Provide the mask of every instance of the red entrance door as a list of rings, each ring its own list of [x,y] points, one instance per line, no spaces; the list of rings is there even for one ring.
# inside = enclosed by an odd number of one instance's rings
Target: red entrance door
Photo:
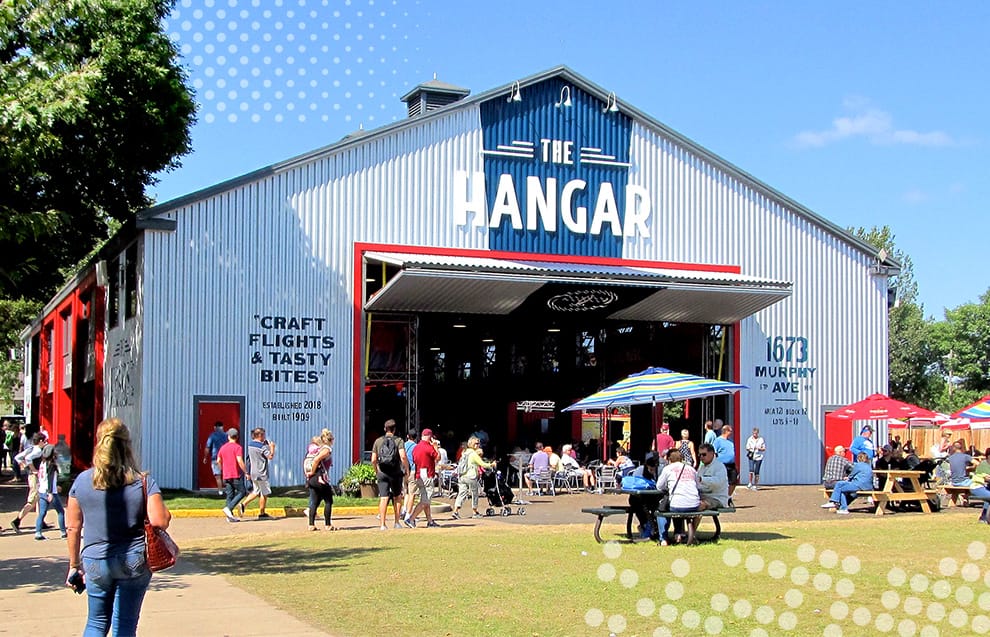
[[[222,422],[224,431],[232,427],[241,430],[241,402],[219,401],[198,401],[196,449],[194,451],[194,462],[197,469],[196,475],[197,479],[195,489],[216,489],[216,483],[212,470],[212,464],[202,462],[207,439],[213,431],[215,422]]]
[[[853,438],[854,428],[854,423],[848,420],[833,417],[830,412],[825,414],[824,442],[824,460],[832,455],[836,446],[841,445],[846,448],[846,456],[849,457],[848,449]]]

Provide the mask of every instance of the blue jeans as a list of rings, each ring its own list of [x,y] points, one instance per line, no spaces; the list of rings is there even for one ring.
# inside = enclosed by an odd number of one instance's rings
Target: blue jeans
[[[88,597],[88,617],[83,637],[105,637],[110,629],[114,637],[135,637],[141,608],[152,574],[146,565],[143,549],[103,559],[82,558]]]
[[[59,495],[52,493],[52,502],[48,502],[46,494],[39,494],[39,512],[36,520],[35,537],[42,536],[43,523],[48,510],[54,509],[57,513],[59,527],[63,536],[66,534],[65,513]]]
[[[834,486],[832,495],[830,499],[833,503],[837,504],[840,510],[844,510],[848,509],[848,505],[856,496],[859,489],[854,483],[846,481],[839,481]]]
[[[664,517],[662,512],[657,514],[657,522],[660,529],[660,539],[663,541],[668,540],[668,536],[670,529],[672,519]],[[673,513],[692,512],[698,511],[698,507],[682,508],[684,507],[670,507],[669,511]],[[684,519],[678,518],[678,525],[679,529],[675,529],[676,532],[683,532],[682,521]]]
[[[990,519],[990,492],[990,488],[984,487],[979,487],[970,489],[969,499],[983,500],[983,507],[981,512],[980,519]]]
[[[233,512],[238,503],[246,496],[246,490],[243,477],[233,479],[224,479],[226,499],[226,508]]]

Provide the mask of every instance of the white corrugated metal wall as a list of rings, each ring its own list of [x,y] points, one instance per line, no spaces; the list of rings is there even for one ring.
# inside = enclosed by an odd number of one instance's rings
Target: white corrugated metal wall
[[[649,241],[626,241],[626,258],[742,266],[742,273],[793,282],[793,296],[741,322],[741,382],[751,388],[742,392],[737,423],[742,441],[758,426],[769,447],[761,476],[766,483],[814,483],[820,480],[820,453],[824,422],[823,405],[851,402],[887,387],[887,279],[871,274],[872,259],[857,248],[790,209],[753,184],[714,165],[658,133],[641,126],[633,126],[633,156],[637,166],[629,179],[654,194],[659,210]],[[807,338],[807,361],[767,361],[767,340],[780,337],[785,347],[790,336]],[[789,376],[775,379],[757,373],[784,366]],[[798,381],[797,392],[786,391],[778,384]]]
[[[408,125],[284,167],[279,173],[202,199],[166,215],[178,223],[175,232],[146,232],[143,422],[156,473],[164,485],[191,488],[195,461],[193,395],[245,396],[244,429],[261,424],[281,446],[272,472],[274,484],[300,483],[300,461],[306,441],[326,425],[336,433],[340,473],[348,466],[352,439],[353,242],[485,249],[486,229],[453,225],[451,181],[454,172],[483,170],[479,109],[476,105]],[[626,241],[625,258],[740,265],[744,274],[794,281],[794,296],[742,322],[741,381],[753,388],[744,394],[739,421],[744,437],[753,425],[762,427],[770,449],[763,474],[766,482],[817,482],[822,404],[850,401],[886,386],[886,283],[869,275],[869,258],[742,178],[728,173],[651,129],[635,125],[630,180],[654,193],[653,237]],[[317,386],[300,388],[323,405],[310,423],[272,422],[261,402],[280,399],[270,384],[260,383],[248,338],[261,315],[325,317],[335,345],[329,367]],[[766,338],[800,336],[809,339],[809,357],[800,367],[816,367],[816,377],[796,394],[801,408],[808,411],[795,425],[773,425],[765,411],[776,404],[773,394],[760,389],[755,367],[766,364]]]

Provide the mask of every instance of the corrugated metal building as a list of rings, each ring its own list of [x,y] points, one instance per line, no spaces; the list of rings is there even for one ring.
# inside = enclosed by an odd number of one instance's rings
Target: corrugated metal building
[[[765,483],[815,483],[820,477],[825,409],[887,388],[887,277],[897,266],[853,236],[562,66],[478,95],[433,80],[406,95],[410,118],[144,211],[115,237],[92,267],[66,286],[25,333],[28,414],[69,438],[77,465],[90,461],[93,425],[105,416],[119,416],[135,430],[143,462],[164,486],[193,489],[212,481],[200,461],[202,442],[216,420],[248,430],[261,425],[280,446],[272,483],[299,484],[304,444],[324,426],[335,431],[337,473],[362,456],[389,416],[411,431],[428,425],[457,439],[482,426],[504,445],[536,439],[566,441],[580,432],[580,415],[560,414],[561,407],[649,364],[733,380],[750,387],[733,399],[693,401],[683,422],[699,440],[702,419],[718,415],[735,426],[739,442],[757,425],[769,444],[762,477]],[[524,400],[555,406],[539,418],[517,416]]]

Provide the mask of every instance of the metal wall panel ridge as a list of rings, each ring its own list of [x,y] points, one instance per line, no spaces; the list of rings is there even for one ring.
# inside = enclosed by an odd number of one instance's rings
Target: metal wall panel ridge
[[[623,252],[625,258],[739,266],[743,275],[793,282],[793,296],[742,321],[739,380],[751,388],[741,394],[738,424],[741,437],[748,436],[752,427],[760,427],[770,449],[763,467],[763,479],[769,483],[817,483],[820,477],[825,405],[852,402],[874,391],[887,390],[887,335],[886,278],[872,273],[875,257],[791,208],[756,183],[725,170],[652,129],[638,124],[633,126],[631,182],[651,192],[655,211],[647,241],[626,240]]]

